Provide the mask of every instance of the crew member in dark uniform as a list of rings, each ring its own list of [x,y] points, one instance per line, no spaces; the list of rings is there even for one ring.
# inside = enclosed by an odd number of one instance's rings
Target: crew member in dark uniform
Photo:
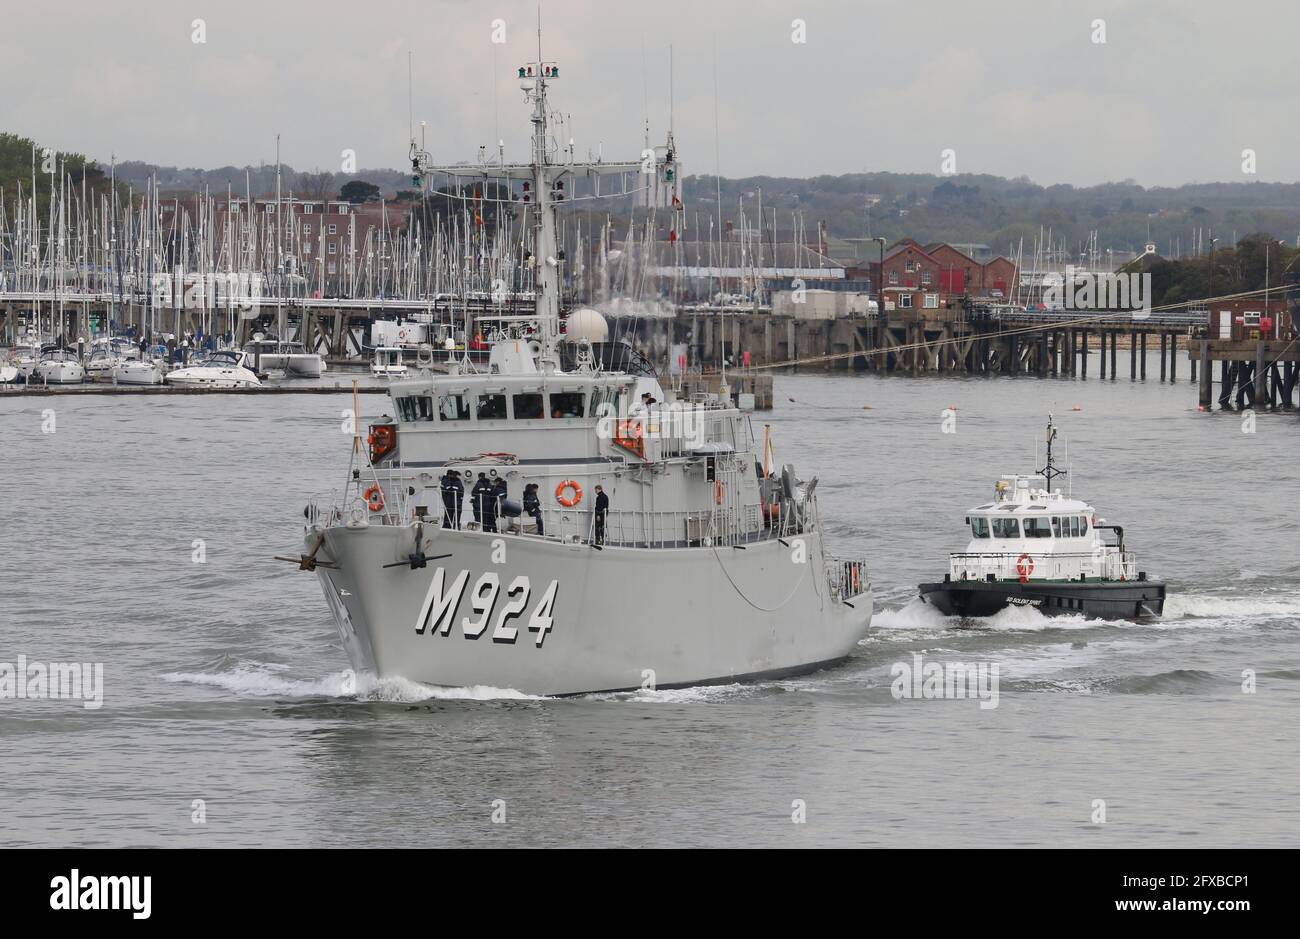
[[[453,528],[455,524],[456,493],[453,485],[454,471],[448,470],[440,479],[440,488],[442,503],[444,508],[442,524],[443,528],[448,529]]]
[[[504,515],[504,508],[503,504],[508,498],[508,486],[504,477],[498,477],[495,482],[492,492],[492,502],[493,512],[495,516],[500,517]]]
[[[485,512],[485,505],[489,498],[493,487],[488,481],[484,472],[479,472],[478,477],[470,493],[475,521],[482,524]]]
[[[606,516],[609,508],[609,500],[602,486],[598,484],[595,488],[596,495],[594,507],[594,543],[598,545],[604,545],[605,535]]]
[[[453,470],[451,472],[454,495],[454,527],[460,530],[464,496],[465,496],[464,485],[459,471]]]
[[[539,486],[535,483],[528,483],[525,488],[523,496],[523,508],[525,513],[535,521],[538,535],[544,535],[544,527],[539,498],[537,492]]]

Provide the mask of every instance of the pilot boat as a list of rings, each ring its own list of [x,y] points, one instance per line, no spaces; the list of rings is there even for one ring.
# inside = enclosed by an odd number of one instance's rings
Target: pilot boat
[[[261,383],[255,374],[241,364],[242,355],[234,350],[216,350],[200,354],[188,366],[165,373],[165,382],[169,385],[188,386],[227,390],[232,389],[260,387]]]
[[[540,61],[519,68],[520,83],[533,110],[532,162],[436,166],[412,145],[416,174],[475,180],[501,179],[533,198],[527,208],[539,280],[535,310],[499,317],[485,368],[450,351],[447,373],[394,378],[389,387],[390,411],[357,432],[341,498],[330,505],[308,503],[302,554],[288,560],[317,575],[351,663],[358,673],[452,687],[485,686],[546,696],[718,683],[799,674],[836,663],[854,651],[871,622],[873,598],[865,563],[828,554],[813,479],[801,481],[792,466],[767,466],[767,439],[758,444],[748,415],[725,398],[690,403],[673,401],[651,369],[628,365],[636,356],[609,353],[608,326],[596,310],[573,311],[561,333],[560,300],[563,254],[557,247],[556,200],[566,180],[642,172],[642,161],[575,163],[549,145],[547,87],[559,70]],[[673,180],[671,134],[666,157],[653,170]],[[452,471],[465,481],[459,499]]]
[[[1035,474],[1005,476],[997,481],[993,501],[969,510],[966,519],[972,538],[964,552],[951,554],[949,571],[941,582],[920,584],[920,597],[947,615],[983,618],[1011,606],[1033,607],[1048,615],[1076,614],[1091,618],[1136,619],[1162,614],[1166,585],[1137,569],[1136,557],[1127,550],[1122,526],[1106,524],[1091,505],[1063,494],[1051,484],[1065,473],[1052,463],[1052,446],[1058,432],[1048,416],[1046,466]]]

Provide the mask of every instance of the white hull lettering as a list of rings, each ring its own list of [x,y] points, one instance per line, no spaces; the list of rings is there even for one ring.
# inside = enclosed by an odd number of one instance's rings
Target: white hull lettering
[[[444,589],[448,575],[443,568],[437,568],[434,574],[415,623],[415,633],[448,636],[464,595],[470,572],[464,569],[458,573],[448,589]],[[461,618],[462,635],[468,639],[479,639],[492,621],[496,603],[502,592],[500,576],[494,570],[482,573],[469,592],[472,614]],[[533,593],[529,576],[520,575],[513,578],[504,592],[506,600],[496,617],[491,634],[493,643],[515,644],[521,628],[513,622],[523,616]],[[554,625],[554,606],[558,591],[558,580],[551,580],[528,620],[528,630],[537,633],[536,646],[541,647]]]

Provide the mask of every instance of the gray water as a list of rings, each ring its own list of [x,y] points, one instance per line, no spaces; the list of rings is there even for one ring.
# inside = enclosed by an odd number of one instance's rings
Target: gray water
[[[349,453],[339,422],[346,395],[0,398],[0,662],[103,662],[104,706],[92,711],[73,701],[0,699],[0,845],[175,846],[443,846],[462,845],[1295,846],[1300,828],[1296,720],[1300,698],[1300,559],[1296,558],[1298,416],[1262,413],[1248,435],[1238,414],[1197,414],[1194,385],[1074,380],[778,376],[775,410],[754,420],[771,423],[778,459],[821,477],[820,500],[834,554],[869,558],[879,609],[871,634],[845,665],[796,680],[546,701],[489,689],[434,690],[396,679],[356,689],[316,580],[271,556],[297,553],[302,505],[341,487]],[[1170,584],[1165,618],[1154,623],[1092,622],[1019,609],[967,625],[937,616],[914,601],[916,583],[942,576],[948,551],[964,547],[963,512],[986,501],[998,474],[1032,470],[1046,410],[1057,411],[1075,491],[1125,531],[1145,570]],[[889,667],[920,652],[929,660],[996,663],[1001,674],[998,707],[982,710],[976,700],[894,700]],[[956,406],[956,433],[942,433],[942,410]],[[366,397],[361,410],[376,414],[386,399]],[[54,433],[41,433],[45,409],[54,409]],[[1245,669],[1255,672],[1256,692],[1242,692]],[[1105,800],[1105,824],[1092,821],[1097,799]],[[504,800],[505,822],[493,823],[494,801]],[[799,799],[807,821],[791,822]]]

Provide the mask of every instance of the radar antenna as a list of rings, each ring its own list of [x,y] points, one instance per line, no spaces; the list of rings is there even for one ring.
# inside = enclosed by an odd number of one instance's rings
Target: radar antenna
[[[1045,477],[1047,490],[1049,492],[1053,491],[1053,480],[1059,476],[1066,475],[1067,471],[1060,470],[1054,466],[1052,456],[1052,447],[1058,431],[1054,426],[1052,415],[1049,411],[1049,418],[1046,430],[1046,466],[1037,472]]]

